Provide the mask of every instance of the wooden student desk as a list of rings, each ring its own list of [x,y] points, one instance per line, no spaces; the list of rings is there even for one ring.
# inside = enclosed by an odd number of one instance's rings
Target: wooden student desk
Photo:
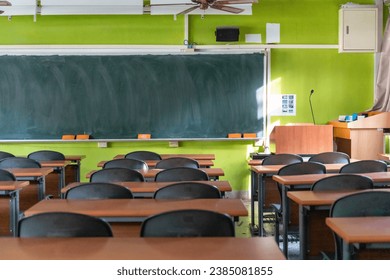
[[[302,186],[312,185],[312,184],[320,179],[331,176],[337,175],[339,173],[328,173],[326,174],[316,174],[294,175],[282,176],[276,175],[272,176],[273,180],[281,184],[282,186],[282,201],[283,211],[282,209],[283,217],[283,225],[287,225],[289,220],[289,200],[287,194],[290,191],[307,189],[307,187],[302,188]],[[375,184],[390,184],[390,172],[375,172],[373,173],[364,173],[360,174],[368,177],[372,179]],[[288,230],[283,230],[283,252],[287,257],[288,250],[288,246],[287,238]]]
[[[247,216],[248,212],[243,202],[239,199],[202,199],[180,200],[166,200],[144,199],[116,199],[82,200],[51,199],[53,200],[42,200],[24,212],[25,216],[30,216],[38,213],[55,211],[70,212],[85,214],[102,218],[110,222],[142,222],[146,217],[168,211],[183,209],[201,209],[214,211],[227,214],[237,219],[241,216]]]
[[[42,167],[52,167],[53,169],[53,171],[55,171],[59,174],[59,178],[58,191],[60,194],[61,189],[66,185],[65,180],[66,177],[65,172],[66,167],[72,163],[70,160],[51,160],[49,161],[39,161]]]
[[[10,221],[10,226],[9,224],[10,230],[14,236],[16,235],[17,225],[20,213],[19,202],[19,194],[20,190],[29,185],[29,181],[0,181],[0,195],[3,196],[8,196],[10,199],[9,203]]]
[[[72,164],[71,165],[75,167],[76,172],[75,173],[75,181],[78,182],[80,181],[80,174],[81,164],[81,160],[86,158],[86,156],[84,155],[65,155],[65,160],[67,160],[71,161]]]
[[[201,160],[197,160],[198,163],[201,168],[207,168],[213,166],[214,164],[213,160],[203,159]],[[143,160],[148,166],[150,168],[155,168],[157,163],[160,161],[158,160]],[[97,167],[103,167],[103,165],[108,161],[100,161],[97,165]]]
[[[185,157],[190,158],[196,160],[215,160],[215,155],[213,154],[160,154],[161,158],[164,159],[174,157]],[[124,158],[125,156],[125,154],[119,154],[115,156],[114,159]]]
[[[201,170],[205,171],[211,180],[219,180],[220,175],[221,176],[224,176],[224,171],[220,168],[198,168]],[[146,173],[142,171],[140,171],[144,176],[146,180],[154,180],[155,177],[158,172],[159,172],[164,169],[150,169],[146,171]],[[86,174],[86,178],[88,178],[89,179],[93,173],[97,171],[95,170],[92,171]]]
[[[45,177],[52,172],[53,172],[53,168],[51,167],[43,167],[41,168],[16,168],[6,169],[9,171],[15,176],[18,181],[37,181],[38,183],[38,200],[40,200],[44,199],[45,195]]]
[[[265,199],[265,180],[267,176],[271,176],[278,173],[280,169],[287,165],[258,165],[250,164],[251,178],[251,225],[252,231],[254,231],[255,225],[255,214],[254,203],[257,198],[258,201],[258,230],[259,237],[264,235],[263,226],[263,218]],[[338,172],[342,166],[346,164],[325,164],[326,170],[331,173]],[[259,160],[256,160],[255,163],[259,163]],[[257,192],[257,197],[255,195]]]
[[[110,238],[94,237],[92,238],[0,238],[0,246],[1,250],[0,259],[5,260],[285,260],[283,255],[272,238],[268,237],[260,238],[209,237],[182,238]]]
[[[371,246],[375,246],[375,248],[389,248],[390,242],[390,217],[366,217],[330,218],[326,218],[326,223],[330,228],[333,231],[342,239],[343,246],[342,251],[342,258],[346,260],[351,259],[351,255],[354,247],[358,247],[362,244],[366,244],[367,248]]]
[[[319,214],[313,218],[314,214],[313,211],[323,210],[327,212],[326,216],[328,216],[329,210],[334,201],[346,195],[348,195],[357,191],[306,191],[287,192],[288,198],[299,205],[299,235],[300,259],[307,259],[309,252],[309,246],[312,255],[319,255],[319,250],[313,246],[313,243],[318,243],[325,248],[330,242],[332,247],[331,252],[334,248],[333,237],[330,232],[326,232],[324,220],[316,221],[316,230],[317,234],[308,235],[309,227],[309,223],[314,221],[311,219],[320,218]],[[310,244],[309,241],[309,236],[310,238]]]
[[[166,186],[178,182],[157,182],[151,181],[149,182],[115,182],[115,184],[121,185],[125,187],[130,189],[135,197],[153,197],[154,192],[161,188]],[[223,196],[225,192],[232,191],[232,187],[228,181],[195,181],[198,183],[204,183],[212,185],[218,188]],[[70,184],[68,184],[65,188],[64,187],[60,193],[65,194],[68,189],[75,187],[84,183],[76,182]]]

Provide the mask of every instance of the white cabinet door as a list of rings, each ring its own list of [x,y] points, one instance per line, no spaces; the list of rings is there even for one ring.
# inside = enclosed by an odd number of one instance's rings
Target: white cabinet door
[[[372,52],[377,51],[378,45],[378,23],[377,8],[346,8],[340,9],[339,18],[339,52]]]

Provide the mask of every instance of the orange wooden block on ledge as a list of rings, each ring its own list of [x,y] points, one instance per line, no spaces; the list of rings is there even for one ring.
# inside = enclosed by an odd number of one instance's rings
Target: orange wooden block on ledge
[[[74,135],[62,135],[62,138],[60,139],[65,140],[74,140],[76,136]]]
[[[241,138],[242,134],[241,136],[241,133],[229,133],[228,136],[228,138]]]
[[[80,134],[76,136],[76,140],[85,140],[90,139],[90,135],[86,134]]]
[[[138,134],[138,139],[151,139],[151,134]]]
[[[243,136],[243,138],[256,138],[257,137],[256,133],[244,133]]]

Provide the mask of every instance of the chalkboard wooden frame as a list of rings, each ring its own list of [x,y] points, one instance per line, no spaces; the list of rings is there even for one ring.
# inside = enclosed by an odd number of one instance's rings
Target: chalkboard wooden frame
[[[35,55],[0,56],[0,140],[16,140],[59,139],[64,134],[81,134],[86,133],[97,139],[135,139],[138,133],[150,133],[154,139],[203,139],[224,138],[230,132],[255,132],[259,137],[263,136],[264,127],[262,90],[264,86],[264,54],[260,53],[245,54],[149,55],[51,55],[47,56]]]

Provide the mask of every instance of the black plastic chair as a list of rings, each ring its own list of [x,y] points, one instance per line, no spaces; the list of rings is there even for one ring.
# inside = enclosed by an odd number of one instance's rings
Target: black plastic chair
[[[387,165],[384,161],[376,160],[359,160],[361,161],[352,162],[343,166],[340,170],[339,173],[361,173],[380,172],[387,172]]]
[[[0,169],[0,181],[16,181],[16,177],[10,172],[6,170]]]
[[[358,217],[381,216],[390,216],[390,192],[384,191],[371,191],[367,192],[360,192],[348,195],[338,199],[332,205],[330,211],[330,217]],[[333,233],[335,244],[335,259],[341,259],[343,247],[341,239],[336,235],[338,234]]]
[[[56,151],[46,150],[39,150],[41,151],[36,151],[29,154],[28,154],[27,158],[33,159],[37,161],[41,161],[60,160],[65,160],[65,156],[61,153]]]
[[[222,197],[221,193],[218,188],[212,185],[204,183],[198,182],[180,182],[178,183],[174,183],[161,188],[157,190],[154,194],[153,198],[158,199],[188,199],[209,198],[220,198]]]
[[[84,183],[75,187],[68,189],[65,195],[65,199],[130,199],[134,197],[130,189],[113,183],[102,182],[90,183]]]
[[[314,174],[326,174],[326,169],[325,165],[320,163],[314,162],[299,162],[295,163],[289,164],[279,169],[278,175],[286,176],[287,175],[293,175]],[[281,221],[282,217],[282,208],[283,210],[282,201],[282,187],[279,183],[277,184],[280,197],[281,204],[272,204],[272,206],[275,210],[275,238],[278,244],[279,242],[279,225]],[[310,189],[312,185],[308,186],[303,186],[303,185],[299,188],[306,189]],[[288,225],[283,225],[284,230],[287,230]]]
[[[171,168],[182,167],[199,168],[199,163],[195,160],[190,158],[180,157],[173,157],[165,159],[164,159],[158,162],[157,161],[156,168],[159,169],[167,169]]]
[[[325,164],[330,164],[343,163],[347,164],[350,163],[350,159],[349,155],[341,152],[324,152],[312,156],[307,160],[310,162],[317,162]]]
[[[5,158],[14,157],[16,157],[12,154],[4,151],[0,151],[0,160]]]
[[[208,181],[209,177],[206,172],[202,170],[193,168],[185,167],[176,167],[178,168],[173,168],[162,170],[156,174],[155,179],[156,182],[162,182],[193,181]]]
[[[235,237],[235,229],[233,219],[228,215],[211,211],[192,209],[194,210],[179,210],[161,213],[147,218],[142,222],[140,236],[143,237],[218,237]]]
[[[122,159],[115,159],[105,162],[103,166],[103,170],[105,168],[126,168],[136,170],[140,170],[146,172],[148,169],[148,165],[144,161],[135,159],[130,159],[124,158]]]
[[[93,173],[92,174],[90,178],[90,182],[124,182],[126,181],[141,182],[145,181],[144,176],[139,172],[138,171],[126,168],[106,168],[97,171]]]
[[[125,158],[131,159],[148,160],[160,160],[162,159],[160,155],[154,152],[148,151],[135,151],[133,152],[127,153],[125,156]]]
[[[373,189],[374,184],[371,178],[362,175],[354,174],[336,174],[333,176],[327,177],[319,180],[314,183],[311,188],[312,191],[338,191],[356,190]]]
[[[262,160],[262,165],[286,165],[294,163],[303,162],[303,158],[301,156],[294,154],[275,154],[268,156]]]
[[[112,237],[113,235],[110,225],[102,219],[78,213],[62,212],[46,212],[23,218],[19,221],[17,235],[24,238],[27,237]]]
[[[41,164],[37,161],[33,159],[26,158],[20,157],[8,157],[10,158],[5,158],[1,160],[0,161],[0,169],[15,168],[41,168]]]

